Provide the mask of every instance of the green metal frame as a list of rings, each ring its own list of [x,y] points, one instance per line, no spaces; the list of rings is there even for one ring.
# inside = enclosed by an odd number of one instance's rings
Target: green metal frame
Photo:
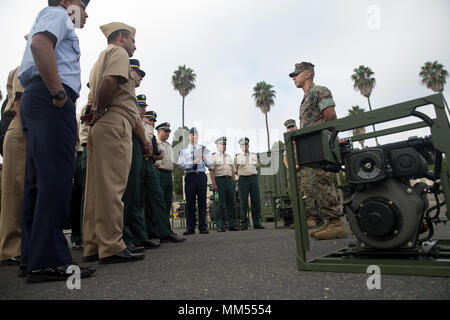
[[[380,266],[382,273],[389,274],[435,276],[450,277],[450,259],[447,254],[443,259],[429,260],[425,259],[413,260],[398,257],[388,258],[381,258],[374,256],[368,259],[355,257],[351,259],[345,258],[343,253],[352,248],[345,248],[314,259],[308,259],[306,252],[310,250],[310,246],[304,202],[297,192],[292,192],[291,197],[295,225],[297,252],[297,266],[299,270],[312,271],[344,272],[367,273],[367,266],[376,265]],[[358,128],[414,116],[413,113],[417,108],[430,105],[434,106],[436,114],[431,130],[434,148],[444,154],[448,161],[450,154],[450,128],[444,105],[444,98],[442,94],[438,94],[398,104],[338,120],[288,133],[284,135],[286,145],[289,168],[289,182],[291,190],[298,190],[298,183],[296,179],[294,149],[295,137],[302,136],[321,131],[328,128],[333,128],[341,132],[348,131]],[[427,127],[425,122],[421,121],[412,124],[399,126],[384,130],[352,137],[353,142],[407,131],[415,129]],[[447,207],[450,200],[450,166],[447,166],[447,172],[441,172],[442,187]],[[439,244],[449,247],[450,239],[439,240]],[[450,213],[447,209],[447,215],[450,219]]]

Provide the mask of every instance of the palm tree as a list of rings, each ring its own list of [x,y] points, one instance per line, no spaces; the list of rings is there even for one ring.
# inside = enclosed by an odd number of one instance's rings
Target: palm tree
[[[252,96],[255,100],[256,104],[256,107],[260,109],[265,115],[266,127],[267,132],[268,152],[270,152],[270,141],[268,121],[268,117],[267,115],[270,111],[272,106],[275,104],[276,92],[273,88],[273,86],[269,84],[264,81],[258,82],[256,86],[254,87],[253,92],[254,92]]]
[[[355,68],[351,77],[354,83],[354,89],[360,92],[363,96],[367,98],[369,106],[369,110],[372,111],[372,108],[370,98],[372,91],[376,84],[376,79],[372,77],[375,73],[368,67],[362,65],[357,68]],[[376,136],[375,138],[377,146],[379,146],[378,139]],[[375,124],[373,126],[374,133],[376,131]]]
[[[179,66],[178,70],[175,71],[172,77],[172,85],[174,86],[174,90],[179,92],[182,97],[182,128],[185,127],[184,123],[184,119],[185,97],[195,88],[196,75],[192,69],[188,68],[184,65],[183,66]]]
[[[350,116],[355,116],[362,113],[366,111],[365,109],[361,108],[357,105],[356,106],[352,106],[352,110],[348,110]],[[365,134],[366,132],[365,128],[358,128],[353,130],[353,135],[355,136]],[[361,145],[362,149],[364,149],[365,140],[360,140],[359,142]]]
[[[422,80],[422,84],[428,88],[436,92],[442,93],[444,89],[446,82],[446,78],[450,76],[447,70],[445,70],[443,65],[437,61],[432,62],[428,61],[422,66],[421,71],[419,75]],[[450,115],[450,111],[447,103],[444,98],[444,102]]]

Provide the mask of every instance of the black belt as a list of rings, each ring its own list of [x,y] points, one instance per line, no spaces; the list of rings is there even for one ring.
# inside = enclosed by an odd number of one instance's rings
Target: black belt
[[[164,169],[158,169],[159,171],[167,173],[172,174],[172,171]]]
[[[205,174],[205,172],[191,172],[189,173],[185,174],[187,175],[196,175]]]
[[[216,177],[216,179],[222,179],[220,178],[225,179],[232,179],[232,177],[230,176],[219,176],[221,177]]]

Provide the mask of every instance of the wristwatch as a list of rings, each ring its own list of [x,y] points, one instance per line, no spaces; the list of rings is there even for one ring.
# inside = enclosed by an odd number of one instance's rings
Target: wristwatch
[[[65,91],[63,90],[61,90],[56,93],[56,94],[51,97],[56,100],[60,100],[60,101],[65,99],[67,96]]]

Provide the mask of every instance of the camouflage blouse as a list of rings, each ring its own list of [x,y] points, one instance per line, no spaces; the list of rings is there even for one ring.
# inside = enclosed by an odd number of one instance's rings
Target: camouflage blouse
[[[313,83],[307,94],[305,94],[304,98],[300,107],[300,129],[306,127],[324,123],[325,122],[323,114],[323,111],[329,107],[336,106],[331,92],[328,88],[321,86],[317,86]]]

